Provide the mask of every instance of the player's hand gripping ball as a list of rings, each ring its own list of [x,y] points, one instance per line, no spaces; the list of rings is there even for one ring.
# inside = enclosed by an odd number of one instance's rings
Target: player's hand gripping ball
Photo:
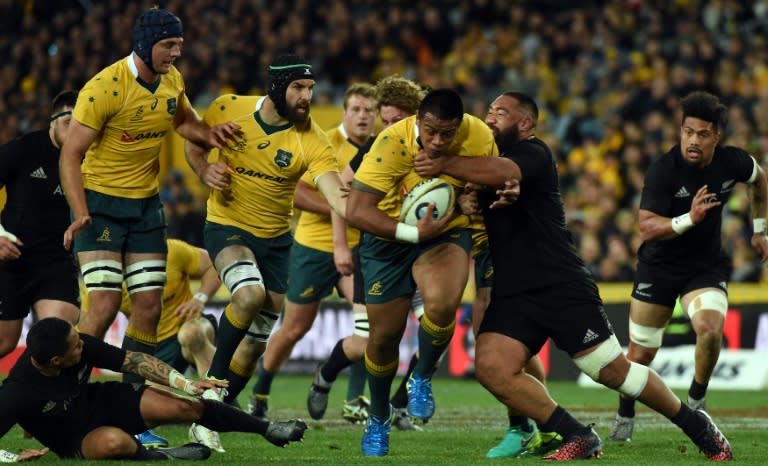
[[[427,209],[430,202],[434,202],[433,218],[436,220],[441,218],[454,206],[455,200],[455,195],[453,187],[447,182],[439,178],[430,178],[416,185],[406,196],[401,207],[400,214],[400,221],[410,225],[417,225],[418,221],[426,215]]]

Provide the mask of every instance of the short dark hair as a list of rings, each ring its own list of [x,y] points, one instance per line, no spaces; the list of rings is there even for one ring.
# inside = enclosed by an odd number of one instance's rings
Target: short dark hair
[[[52,101],[50,121],[54,121],[60,117],[71,114],[71,110],[64,111],[65,106],[66,107],[74,108],[77,100],[78,91],[73,91],[63,91],[56,95]]]
[[[436,89],[428,93],[423,99],[419,107],[418,114],[419,118],[423,118],[428,112],[437,118],[443,120],[462,120],[464,113],[463,103],[460,96],[454,89],[443,88]]]
[[[703,91],[694,91],[683,98],[681,102],[682,112],[682,118],[681,123],[688,117],[696,118],[713,123],[717,131],[724,130],[727,124],[727,116],[728,110],[726,106],[720,102],[718,97],[710,93]]]
[[[53,317],[40,320],[31,327],[27,335],[26,341],[27,351],[37,363],[48,366],[52,357],[65,355],[68,345],[67,339],[73,326],[68,322],[62,319]]]
[[[537,122],[539,114],[539,110],[537,105],[535,101],[532,97],[527,94],[521,92],[515,91],[509,91],[503,93],[503,95],[516,99],[523,110],[531,116],[535,123]]]

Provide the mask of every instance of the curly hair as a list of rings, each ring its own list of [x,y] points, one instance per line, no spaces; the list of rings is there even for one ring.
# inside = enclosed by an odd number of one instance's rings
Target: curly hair
[[[376,84],[376,91],[377,107],[379,110],[383,106],[392,106],[412,114],[416,113],[427,91],[417,84],[409,80],[398,75],[393,75],[381,79]]]

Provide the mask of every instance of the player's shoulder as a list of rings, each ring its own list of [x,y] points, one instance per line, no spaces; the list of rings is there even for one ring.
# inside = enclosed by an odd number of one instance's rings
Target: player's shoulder
[[[127,61],[129,58],[125,57],[102,69],[93,76],[85,85],[83,89],[98,87],[98,88],[119,86],[131,82],[135,81],[135,77],[131,71]]]
[[[310,119],[309,123],[301,133],[306,133],[303,135],[317,140],[322,143],[330,145],[330,140],[326,132],[314,119]]]
[[[744,149],[736,146],[728,145],[724,145],[722,146],[718,145],[715,149],[715,156],[720,156],[721,155],[725,157],[741,157],[745,158],[747,157],[751,157],[750,153]]]

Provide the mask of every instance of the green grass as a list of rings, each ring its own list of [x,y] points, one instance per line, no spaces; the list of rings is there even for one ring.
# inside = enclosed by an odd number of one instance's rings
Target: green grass
[[[363,426],[348,424],[340,418],[340,411],[346,389],[346,379],[340,379],[333,390],[326,419],[319,421],[310,420],[305,407],[306,392],[310,382],[309,377],[285,376],[275,378],[270,405],[270,417],[280,419],[303,417],[310,426],[303,442],[280,450],[253,434],[225,433],[220,436],[227,452],[223,454],[214,453],[207,465],[295,464],[358,464],[439,465],[497,464],[506,460],[485,460],[485,452],[500,440],[506,421],[504,408],[474,380],[438,379],[433,384],[438,410],[423,432],[401,432],[393,430],[390,442],[390,456],[383,458],[363,458],[359,452]],[[706,459],[680,431],[661,416],[643,407],[639,407],[634,439],[631,443],[618,445],[607,443],[600,464],[655,465],[706,463]],[[768,392],[711,391],[707,397],[712,416],[730,440],[738,464],[766,464],[764,446],[768,424]],[[556,382],[550,384],[551,395],[584,423],[596,423],[595,428],[605,441],[615,410],[617,395],[606,389],[581,388],[572,383]],[[11,451],[40,447],[35,440],[23,440],[21,430],[17,427],[0,440],[2,447]],[[156,430],[158,434],[168,437],[174,446],[186,442],[186,428],[181,426],[164,426]],[[541,464],[540,458],[509,460],[519,464]],[[38,461],[64,463],[51,454]],[[250,386],[240,400],[246,404]]]

